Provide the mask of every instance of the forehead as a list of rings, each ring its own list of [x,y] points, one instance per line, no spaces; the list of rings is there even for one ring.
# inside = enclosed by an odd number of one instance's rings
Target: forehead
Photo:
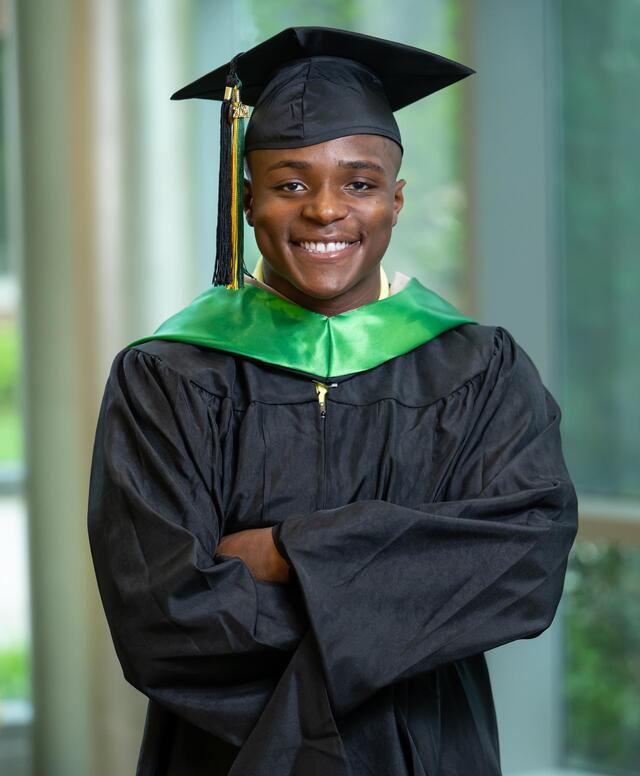
[[[340,166],[341,162],[371,161],[381,166],[386,171],[393,173],[399,164],[401,153],[399,146],[392,140],[383,136],[362,134],[342,137],[305,147],[282,149],[257,149],[247,152],[247,158],[252,172],[268,172],[270,168],[289,160],[304,163],[310,167],[331,166]]]

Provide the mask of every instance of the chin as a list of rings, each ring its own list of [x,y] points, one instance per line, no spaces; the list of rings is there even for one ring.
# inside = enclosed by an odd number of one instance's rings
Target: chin
[[[306,296],[320,300],[327,300],[335,298],[349,291],[356,284],[358,277],[358,270],[352,266],[336,266],[339,262],[328,262],[323,266],[314,267],[302,262],[295,261],[295,257],[287,257],[289,261],[283,257],[281,261],[270,263],[271,270],[295,289]]]
[[[333,283],[315,282],[311,279],[307,280],[301,279],[300,282],[289,280],[301,292],[314,298],[325,300],[337,297],[348,291],[354,283],[348,279],[343,282]]]
[[[309,297],[321,300],[325,300],[333,298],[343,293],[342,289],[327,288],[317,284],[309,284],[302,282],[297,282],[289,281],[292,286],[296,288],[297,291]]]

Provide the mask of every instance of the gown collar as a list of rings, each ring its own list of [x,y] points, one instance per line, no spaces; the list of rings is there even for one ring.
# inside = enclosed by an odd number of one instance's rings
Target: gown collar
[[[258,285],[248,283],[236,290],[221,286],[210,286],[188,305],[162,323],[152,335],[133,340],[129,347],[151,340],[179,341],[233,353],[285,368],[325,379],[358,373],[370,369],[407,352],[464,323],[478,323],[474,319],[464,316],[452,305],[415,278],[396,273],[392,286],[397,282],[395,293],[354,309],[331,316],[316,313]]]

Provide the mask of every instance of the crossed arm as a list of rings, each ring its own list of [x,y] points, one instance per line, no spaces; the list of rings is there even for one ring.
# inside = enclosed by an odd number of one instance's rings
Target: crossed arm
[[[261,581],[286,583],[290,581],[289,570],[289,565],[275,546],[271,527],[248,529],[224,536],[220,540],[216,549],[216,555],[239,557],[246,563],[255,579]]]

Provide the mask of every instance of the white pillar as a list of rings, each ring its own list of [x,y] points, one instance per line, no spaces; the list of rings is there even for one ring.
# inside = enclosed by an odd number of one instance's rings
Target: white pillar
[[[90,145],[93,120],[90,97],[91,17],[85,4],[26,1],[16,3],[17,21],[21,143],[23,256],[21,268],[26,386],[24,413],[26,424],[27,496],[30,521],[30,557],[32,581],[35,724],[35,774],[62,776],[94,772],[89,649],[91,610],[96,605],[90,580],[85,526],[85,497],[96,390],[94,359],[95,328],[91,308],[94,283],[92,159]]]
[[[122,0],[12,0],[17,24],[20,116],[21,226],[25,394],[24,413],[27,423],[27,492],[30,520],[35,702],[35,776],[109,776],[134,772],[146,700],[125,682],[113,649],[96,588],[87,539],[86,522],[89,469],[98,408],[110,362],[117,351],[134,338],[149,332],[195,295],[189,172],[188,115],[168,97],[188,76],[188,24],[192,1],[127,3]]]

